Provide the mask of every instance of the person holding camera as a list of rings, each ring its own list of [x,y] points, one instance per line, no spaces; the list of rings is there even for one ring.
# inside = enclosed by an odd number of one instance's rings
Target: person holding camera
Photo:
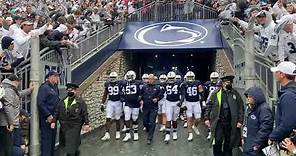
[[[244,150],[244,156],[264,156],[264,154],[261,149],[265,148],[268,144],[268,137],[269,135],[272,131],[274,122],[271,110],[269,106],[266,102],[266,99],[264,94],[261,88],[257,87],[251,87],[245,92],[247,108],[247,113],[245,123],[245,125],[243,129],[244,145],[243,144]]]

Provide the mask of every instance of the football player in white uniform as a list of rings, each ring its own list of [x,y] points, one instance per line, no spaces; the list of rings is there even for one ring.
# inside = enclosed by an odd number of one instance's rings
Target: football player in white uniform
[[[182,92],[184,99],[186,108],[186,113],[188,121],[188,141],[192,141],[193,139],[193,137],[192,128],[195,122],[196,119],[197,123],[199,119],[200,121],[201,115],[201,108],[200,101],[201,97],[199,93],[199,86],[201,85],[200,81],[195,80],[195,75],[192,71],[188,71],[186,75],[186,81],[183,82],[182,87]],[[199,134],[198,128],[197,130],[196,128],[196,133]],[[194,114],[194,118],[193,120],[193,116]]]
[[[126,134],[123,140],[125,142],[129,141],[131,138],[130,129],[131,131],[131,124],[133,125],[132,130],[133,128],[134,141],[136,141],[139,139],[138,130],[138,119],[140,107],[140,81],[135,80],[136,78],[136,73],[133,71],[128,71],[125,76],[125,80],[123,84],[123,88],[124,92],[123,100],[125,104],[124,107],[124,115],[126,127],[127,127]]]
[[[206,93],[207,97],[206,104],[210,101],[210,98],[213,92],[218,88],[217,83],[219,79],[219,73],[216,72],[212,72],[210,75],[210,81],[206,82],[205,85],[206,89]],[[212,130],[208,129],[208,134],[207,139],[209,140],[211,137],[211,131]]]
[[[166,133],[164,141],[167,143],[169,142],[170,138],[171,127],[171,123],[172,121],[173,133],[173,140],[177,140],[177,119],[179,115],[181,105],[182,105],[183,100],[181,92],[181,82],[176,80],[176,76],[175,72],[169,72],[167,75],[168,80],[165,88],[166,100],[166,107],[165,105],[166,111],[167,122],[166,125]]]
[[[166,126],[166,115],[165,111],[166,97],[165,93],[164,93],[164,97],[158,102],[159,107],[158,110],[158,123],[160,124],[160,128],[159,131],[162,132],[165,130]],[[165,74],[161,74],[159,78],[159,82],[160,88],[163,92],[165,92],[165,87],[167,79],[167,76]]]
[[[116,134],[115,138],[118,139],[120,139],[120,118],[122,114],[122,104],[121,100],[122,92],[122,86],[121,82],[117,80],[118,78],[118,74],[115,72],[111,72],[109,76],[109,77],[108,81],[104,84],[105,88],[102,101],[101,110],[103,111],[105,107],[104,105],[107,98],[106,111],[106,122],[105,127],[106,125],[106,130],[105,135],[100,139],[104,141],[111,139],[110,138],[110,133],[111,123],[111,119],[115,119],[116,123]]]

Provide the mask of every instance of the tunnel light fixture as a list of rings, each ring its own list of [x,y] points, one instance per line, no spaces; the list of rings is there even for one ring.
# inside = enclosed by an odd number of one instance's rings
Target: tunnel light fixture
[[[175,54],[172,54],[172,57],[175,57]]]

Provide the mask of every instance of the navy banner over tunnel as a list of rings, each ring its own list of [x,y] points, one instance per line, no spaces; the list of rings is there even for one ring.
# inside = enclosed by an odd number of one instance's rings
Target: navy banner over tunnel
[[[129,22],[126,27],[125,31],[120,42],[119,47],[120,50],[128,51],[151,50],[168,50],[173,49],[177,50],[194,49],[219,49],[223,48],[223,44],[220,30],[219,25],[217,20],[213,19],[200,19],[202,20],[182,21],[158,22]]]

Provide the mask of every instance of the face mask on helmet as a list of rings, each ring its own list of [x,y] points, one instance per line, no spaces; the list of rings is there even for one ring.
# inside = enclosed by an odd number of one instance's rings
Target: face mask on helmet
[[[133,75],[127,75],[126,77],[128,81],[130,81],[134,79]]]
[[[188,76],[187,75],[186,80],[191,82],[194,81],[195,77],[194,79],[194,76]]]
[[[168,77],[167,81],[170,82],[174,82],[176,79],[173,77]]]
[[[160,78],[160,82],[163,82],[161,83],[166,82],[166,79],[164,78]]]
[[[109,77],[109,80],[112,82],[116,81],[117,78],[115,77]]]
[[[211,82],[215,82],[215,84],[218,80],[218,78],[211,78]]]

